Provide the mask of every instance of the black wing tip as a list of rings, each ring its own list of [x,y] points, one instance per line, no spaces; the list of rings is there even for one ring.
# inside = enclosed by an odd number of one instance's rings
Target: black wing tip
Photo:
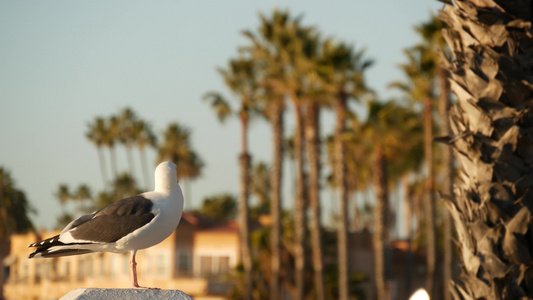
[[[41,250],[37,249],[35,252],[31,253],[28,257],[29,259],[34,258],[50,258],[66,256],[70,256],[77,255],[86,254],[94,252],[93,250],[85,249],[63,249],[52,251],[48,251],[48,249],[45,249]]]
[[[59,239],[59,235],[57,235],[50,238],[40,241],[33,243],[27,246],[28,247],[39,247],[47,245],[53,246],[54,245],[64,245],[64,243],[60,242]]]

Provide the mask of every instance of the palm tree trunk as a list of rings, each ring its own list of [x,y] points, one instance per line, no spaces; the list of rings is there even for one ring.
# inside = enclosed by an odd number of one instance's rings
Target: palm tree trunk
[[[452,280],[452,258],[453,253],[452,244],[452,228],[451,219],[449,214],[446,210],[443,214],[444,245],[443,270],[443,284],[444,300],[451,300],[451,295],[448,287]],[[448,79],[448,72],[441,65],[437,69],[440,93],[439,100],[439,110],[441,122],[440,131],[440,136],[450,136],[451,133],[449,116],[450,102],[449,96],[450,90]],[[453,194],[453,188],[452,184],[453,180],[453,162],[452,149],[445,145],[442,151],[442,162],[443,166],[442,173],[443,177],[442,188],[442,195],[446,198],[451,198]]]
[[[241,249],[241,253],[244,270],[244,280],[243,299],[248,300],[252,299],[252,263],[250,239],[249,218],[249,209],[248,204],[249,192],[251,157],[248,153],[247,140],[247,129],[248,121],[243,112],[240,117],[241,121],[241,133],[242,151],[239,157],[240,171],[240,182],[239,205],[239,229]]]
[[[130,176],[133,180],[134,178],[135,171],[134,168],[134,164],[132,155],[131,150],[132,147],[130,145],[126,144],[126,152],[128,163]]]
[[[339,217],[337,233],[338,241],[338,261],[339,283],[339,299],[344,300],[349,299],[349,283],[348,279],[349,273],[348,230],[348,214],[347,210],[348,200],[348,196],[346,176],[345,153],[344,141],[342,140],[342,136],[345,130],[346,101],[346,97],[341,95],[338,101],[336,109],[337,111],[335,134],[335,156],[336,160],[335,171],[335,175],[337,182],[339,198]]]
[[[293,98],[295,113],[296,124],[294,141],[294,145],[297,181],[296,185],[297,191],[294,201],[294,222],[295,230],[294,234],[295,272],[295,282],[296,286],[295,293],[295,300],[303,300],[305,296],[305,275],[306,261],[305,244],[306,222],[305,188],[303,161],[303,131],[301,113],[301,107],[298,101]]]
[[[486,2],[457,0],[447,4],[441,12],[442,19],[449,25],[444,34],[451,50],[449,59],[445,61],[450,74],[451,89],[457,97],[457,105],[451,110],[454,153],[461,164],[453,198],[444,200],[454,221],[459,242],[462,264],[460,280],[451,284],[451,292],[455,299],[533,299],[532,244],[533,230],[532,221],[533,143],[532,126],[533,122],[531,90],[533,83],[531,72],[533,45],[531,26],[533,19],[533,8],[528,0]]]
[[[143,149],[139,149],[140,151],[141,169],[142,167],[143,178],[146,191],[147,190],[151,189],[150,188],[149,178],[147,165],[146,154],[144,147]]]
[[[435,298],[434,290],[436,259],[436,245],[435,222],[435,211],[434,207],[435,203],[434,190],[433,159],[433,138],[432,127],[433,123],[432,116],[432,103],[430,98],[425,100],[424,113],[424,152],[426,168],[425,194],[424,201],[424,212],[426,223],[427,251],[426,265],[427,269],[426,280],[426,289],[431,298]]]
[[[377,299],[382,300],[386,300],[390,299],[390,287],[385,272],[386,268],[387,270],[385,256],[388,239],[388,199],[387,182],[385,166],[385,158],[381,146],[376,146],[373,162],[373,174],[372,172],[374,190],[376,199],[374,209],[374,232],[373,237],[375,261],[375,281],[377,293]]]
[[[108,182],[105,170],[106,168],[105,163],[105,159],[103,151],[101,146],[97,146],[97,149],[99,161],[101,175],[103,183],[103,187],[104,191],[106,191]]]
[[[276,104],[271,115],[271,119],[273,134],[273,161],[270,182],[271,182],[270,211],[272,219],[271,238],[271,249],[272,253],[271,266],[270,297],[271,300],[277,300],[281,299],[280,279],[281,257],[281,208],[282,204],[281,193],[282,173],[283,151],[282,145],[284,128],[282,103]]]
[[[5,206],[4,194],[4,190],[3,173],[0,173],[0,218],[4,224],[0,224],[0,300],[4,300],[4,275],[3,262],[5,258],[6,258],[10,251],[10,239],[11,231],[9,221],[8,222],[7,210]]]
[[[306,127],[305,134],[309,165],[309,199],[311,210],[311,232],[310,230],[312,249],[312,259],[314,272],[316,300],[325,300],[323,269],[323,257],[321,223],[321,210],[319,190],[320,180],[320,162],[319,119],[320,113],[318,105],[313,102],[309,102],[306,106]]]
[[[245,278],[243,299],[251,299],[252,291],[252,263],[249,228],[249,211],[248,207],[249,185],[249,173],[251,158],[247,153],[242,153],[239,158],[241,173],[241,188],[239,196],[239,229],[241,244],[241,252],[244,269],[244,274]]]
[[[0,273],[0,300],[6,299],[4,297],[4,288],[5,280],[4,267],[3,263],[2,263],[7,256],[10,252],[10,238],[8,234],[6,237],[4,237],[0,235],[0,264],[1,268]]]
[[[118,171],[116,162],[116,158],[115,149],[113,145],[111,146],[109,146],[110,157],[112,172],[115,179],[118,177]]]
[[[411,196],[410,189],[409,178],[408,173],[402,177],[402,183],[404,191],[404,222],[405,226],[406,238],[408,245],[407,252],[406,267],[406,271],[405,290],[409,296],[412,292],[413,262],[412,243],[413,225],[412,227],[413,205],[413,200]]]

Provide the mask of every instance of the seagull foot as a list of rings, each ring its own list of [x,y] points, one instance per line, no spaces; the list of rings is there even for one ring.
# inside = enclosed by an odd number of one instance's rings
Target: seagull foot
[[[147,287],[139,286],[135,286],[134,284],[133,288],[136,289],[142,289],[157,290],[162,290],[159,288]]]

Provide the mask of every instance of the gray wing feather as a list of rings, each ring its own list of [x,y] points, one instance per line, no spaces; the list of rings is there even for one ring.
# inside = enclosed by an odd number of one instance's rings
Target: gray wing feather
[[[66,232],[90,220],[94,217],[94,212],[93,214],[85,215],[82,216],[69,223],[62,231],[61,234]]]

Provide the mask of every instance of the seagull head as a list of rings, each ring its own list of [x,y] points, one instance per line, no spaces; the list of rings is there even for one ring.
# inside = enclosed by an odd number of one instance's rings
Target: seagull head
[[[155,170],[155,190],[161,192],[169,192],[173,187],[178,185],[177,170],[177,166],[173,163],[168,161],[164,161],[157,166]]]

